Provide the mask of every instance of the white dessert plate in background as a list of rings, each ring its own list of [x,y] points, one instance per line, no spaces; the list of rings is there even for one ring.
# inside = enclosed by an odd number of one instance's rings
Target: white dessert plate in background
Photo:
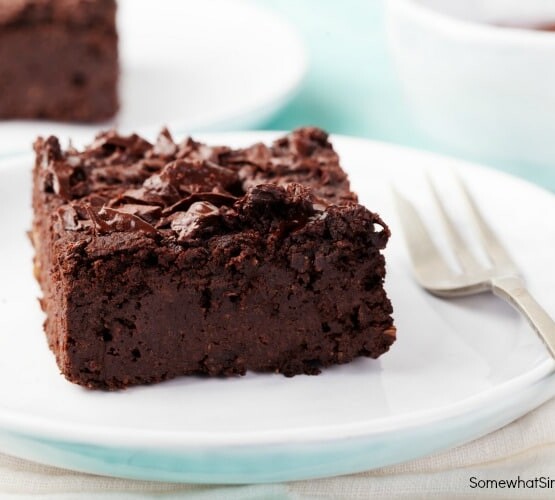
[[[431,225],[437,222],[425,190],[424,171],[431,173],[457,209],[457,197],[449,173],[456,169],[467,182],[485,213],[520,265],[532,291],[551,314],[555,312],[554,258],[555,228],[549,216],[555,212],[555,196],[518,179],[484,168],[443,157],[359,139],[335,137],[333,141],[363,203],[382,214],[394,233],[386,252],[388,275],[386,286],[394,306],[399,339],[380,360],[359,359],[348,365],[325,369],[321,375],[289,378],[272,374],[254,374],[230,379],[182,378],[161,384],[113,392],[91,391],[69,383],[60,375],[42,332],[42,316],[36,298],[40,293],[32,275],[32,249],[25,232],[30,226],[31,157],[27,154],[0,159],[0,450],[17,456],[81,471],[136,478],[190,482],[235,483],[291,480],[350,473],[396,463],[469,441],[510,422],[555,394],[554,363],[525,321],[506,304],[488,295],[446,302],[426,294],[413,282],[396,215],[392,211],[388,187],[393,182],[420,206]],[[201,135],[207,142],[242,145],[274,139],[275,133],[244,133]]]
[[[132,130],[153,123],[169,124],[176,122],[189,131],[255,128],[268,119],[292,97],[301,83],[307,68],[307,52],[297,32],[278,15],[250,0],[118,0],[118,23],[122,72],[120,86],[121,109],[114,121],[96,125],[74,125],[35,121],[0,121],[0,152],[29,148],[37,135],[86,134],[115,125],[121,130]]]

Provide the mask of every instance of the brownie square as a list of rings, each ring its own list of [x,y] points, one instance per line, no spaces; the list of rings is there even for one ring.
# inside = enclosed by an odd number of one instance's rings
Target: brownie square
[[[82,152],[72,148],[63,151],[55,136],[35,141],[33,242],[36,250],[35,271],[44,293],[41,303],[46,314],[45,331],[61,372],[71,381],[87,387],[113,389],[193,374],[224,376],[243,374],[247,371],[318,374],[322,367],[349,362],[358,356],[379,357],[395,340],[391,306],[383,287],[385,264],[382,252],[390,232],[378,215],[359,205],[325,131],[304,127],[269,145],[258,144],[242,149],[208,146],[189,138],[177,144],[165,129],[153,145],[135,134],[125,138],[113,131],[102,134]]]
[[[84,122],[98,122],[113,117],[118,109],[117,87],[118,75],[118,54],[115,16],[116,6],[115,0],[0,0],[0,118],[43,119]]]

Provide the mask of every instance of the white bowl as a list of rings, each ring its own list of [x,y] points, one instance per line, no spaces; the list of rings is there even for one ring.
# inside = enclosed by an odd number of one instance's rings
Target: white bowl
[[[555,166],[555,32],[501,27],[495,25],[532,25],[555,21],[555,0],[388,0],[387,7],[388,38],[402,84],[416,123],[424,132],[453,152],[488,161]]]

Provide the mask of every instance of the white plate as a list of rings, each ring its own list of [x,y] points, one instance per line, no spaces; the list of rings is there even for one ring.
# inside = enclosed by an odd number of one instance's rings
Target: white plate
[[[555,227],[547,215],[555,213],[555,196],[522,181],[484,168],[433,155],[357,139],[338,137],[333,139],[363,203],[382,214],[394,233],[387,251],[388,274],[387,287],[394,306],[399,339],[379,361],[360,359],[350,364],[325,370],[319,377],[247,374],[244,378],[220,379],[183,378],[157,385],[110,393],[86,390],[67,382],[59,373],[42,332],[43,317],[37,304],[38,288],[32,277],[32,250],[25,233],[30,225],[30,156],[6,158],[0,162],[0,217],[2,221],[0,280],[0,448],[20,456],[80,470],[133,477],[200,482],[247,482],[296,479],[347,473],[398,462],[476,438],[529,411],[555,393],[552,361],[528,325],[506,304],[488,295],[446,302],[428,295],[413,283],[396,216],[392,212],[388,191],[392,180],[421,206],[431,222],[435,223],[423,180],[424,168],[440,181],[446,193],[452,195],[449,171],[459,170],[488,216],[520,264],[531,290],[550,312],[555,312],[554,260]],[[210,142],[240,145],[275,137],[267,133],[238,133],[200,136]]]
[[[92,131],[116,124],[120,130],[132,130],[154,123],[178,123],[187,130],[224,130],[253,128],[266,120],[287,102],[301,83],[307,68],[307,52],[297,32],[273,12],[262,8],[253,1],[235,0],[120,0],[118,15],[122,72],[120,89],[121,109],[115,121],[95,126],[63,125],[50,122],[0,121],[0,151],[21,149],[30,145],[37,135],[48,133],[74,135],[81,132],[91,135]]]

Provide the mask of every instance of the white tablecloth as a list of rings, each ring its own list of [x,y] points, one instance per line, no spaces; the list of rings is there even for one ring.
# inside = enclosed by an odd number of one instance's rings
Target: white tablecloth
[[[404,499],[486,498],[493,499],[524,498],[528,499],[555,498],[555,398],[531,413],[496,432],[460,447],[406,463],[359,474],[334,478],[269,485],[226,486],[186,485],[126,480],[88,475],[45,466],[0,454],[0,499],[133,499],[191,499],[195,500],[216,499],[276,500],[287,499],[340,499],[351,500],[371,498]],[[472,485],[482,481],[503,479],[516,481],[520,478],[520,488],[481,489]],[[549,479],[553,481],[551,488],[540,487]],[[537,477],[536,488],[523,487],[524,481],[530,487]]]

